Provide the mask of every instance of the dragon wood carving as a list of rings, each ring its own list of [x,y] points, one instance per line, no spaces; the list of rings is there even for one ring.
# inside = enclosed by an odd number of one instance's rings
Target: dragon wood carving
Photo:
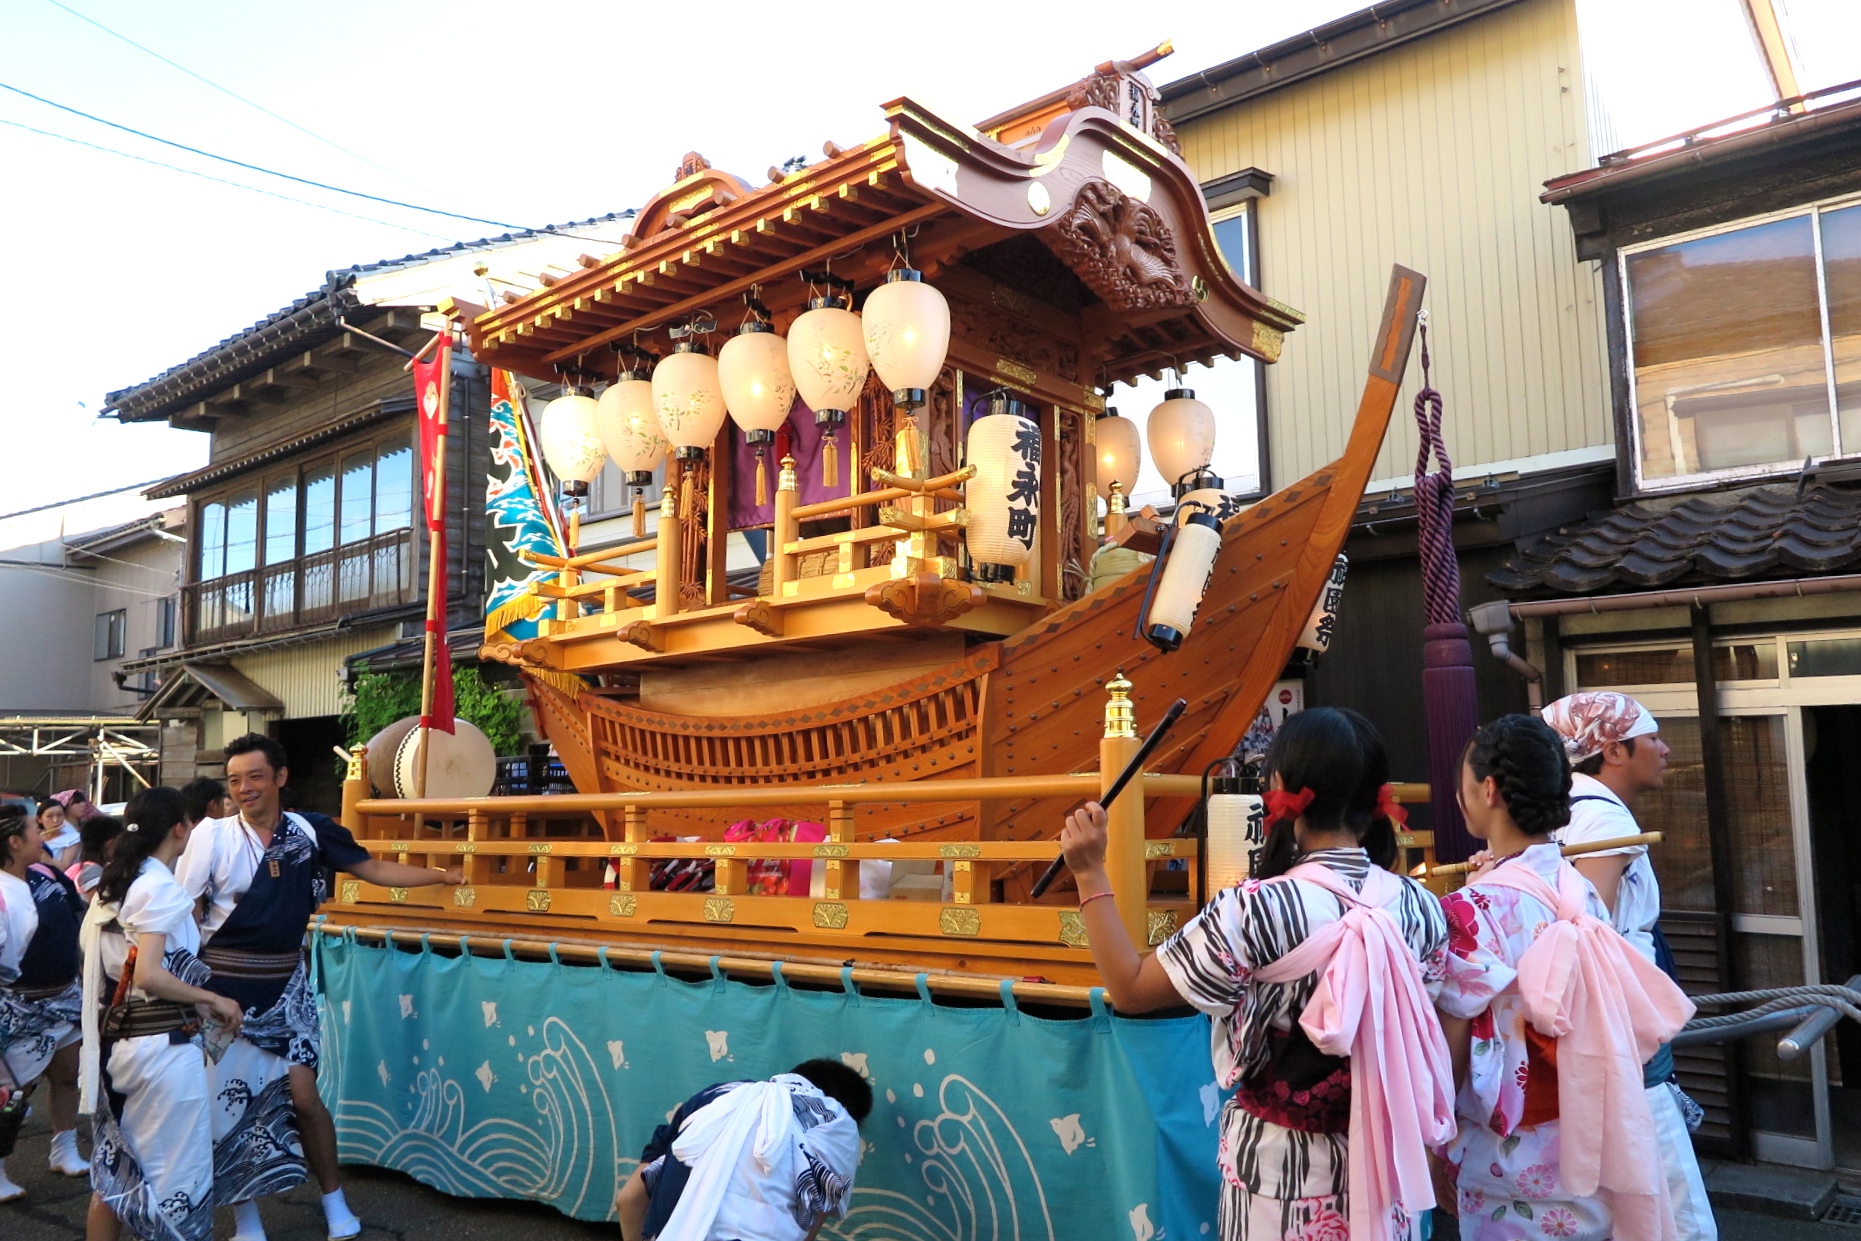
[[[1069,265],[1113,312],[1130,313],[1194,305],[1194,290],[1181,265],[1172,231],[1155,209],[1131,198],[1104,179],[1094,179],[1083,183],[1073,206],[1039,234],[1056,256]]]

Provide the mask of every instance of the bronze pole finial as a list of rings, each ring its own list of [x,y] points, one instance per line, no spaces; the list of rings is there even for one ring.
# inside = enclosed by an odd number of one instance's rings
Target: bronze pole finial
[[[1105,709],[1105,734],[1106,739],[1135,737],[1134,705],[1130,699],[1130,692],[1133,686],[1120,669],[1106,686],[1109,696]]]

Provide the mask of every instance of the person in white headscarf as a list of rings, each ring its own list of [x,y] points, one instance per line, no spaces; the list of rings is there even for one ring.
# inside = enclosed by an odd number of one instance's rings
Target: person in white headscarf
[[[1611,840],[1642,833],[1632,809],[1637,800],[1663,786],[1670,748],[1661,740],[1659,723],[1647,708],[1626,694],[1590,690],[1566,696],[1543,709],[1543,719],[1559,734],[1572,767],[1571,816],[1558,841],[1565,845]],[[1644,1084],[1657,1129],[1679,1241],[1715,1241],[1716,1224],[1689,1135],[1688,1113],[1698,1116],[1699,1108],[1678,1087],[1671,1049],[1665,1046],[1644,1068]],[[1612,925],[1646,958],[1674,977],[1673,959],[1657,924],[1661,910],[1660,888],[1645,845],[1636,844],[1572,857],[1573,866],[1593,885],[1610,912]]]
[[[679,1109],[642,1152],[641,1166],[622,1188],[617,1204],[624,1241],[799,1241],[814,1237],[825,1221],[846,1215],[860,1156],[859,1126],[872,1107],[871,1088],[857,1071],[835,1060],[811,1060],[768,1081],[725,1083],[700,1092]]]

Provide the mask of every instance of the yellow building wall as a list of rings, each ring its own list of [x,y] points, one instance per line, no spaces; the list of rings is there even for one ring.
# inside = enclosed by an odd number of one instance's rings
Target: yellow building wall
[[[347,631],[337,636],[299,645],[270,648],[232,658],[234,667],[262,688],[277,696],[285,705],[284,718],[292,719],[334,715],[342,710],[337,672],[347,656],[394,642],[397,630],[393,625]]]
[[[1459,476],[1480,465],[1557,455],[1540,466],[1607,457],[1612,439],[1600,281],[1593,264],[1578,264],[1565,212],[1537,201],[1544,180],[1591,166],[1574,0],[1530,0],[1180,125],[1185,159],[1203,182],[1252,166],[1274,175],[1270,197],[1257,201],[1262,291],[1303,311],[1309,320],[1289,336],[1281,362],[1266,368],[1272,479],[1281,487],[1340,455],[1359,396],[1392,262],[1426,274],[1435,383],[1446,403],[1445,439]],[[1417,352],[1373,479],[1405,478],[1414,470],[1417,438],[1411,409],[1421,376]]]

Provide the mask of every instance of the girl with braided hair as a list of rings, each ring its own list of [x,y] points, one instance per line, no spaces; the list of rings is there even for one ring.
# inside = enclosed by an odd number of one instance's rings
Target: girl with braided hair
[[[1459,799],[1470,834],[1485,841],[1493,861],[1474,873],[1467,886],[1442,900],[1451,932],[1445,979],[1438,1001],[1458,1084],[1459,1133],[1441,1151],[1456,1182],[1462,1236],[1471,1241],[1561,1238],[1669,1241],[1676,1235],[1653,1123],[1641,1085],[1641,1064],[1691,1016],[1692,1004],[1616,932],[1595,889],[1563,858],[1552,835],[1570,819],[1571,772],[1562,742],[1537,716],[1507,715],[1479,729],[1464,753]]]
[[[1221,1087],[1236,1090],[1222,1111],[1218,1161],[1222,1177],[1218,1236],[1226,1241],[1412,1241],[1434,1200],[1425,1151],[1453,1134],[1450,1064],[1430,997],[1442,976],[1447,929],[1437,900],[1420,885],[1385,868],[1397,855],[1387,757],[1376,730],[1356,712],[1319,707],[1288,717],[1268,751],[1270,836],[1255,878],[1222,892],[1153,955],[1139,956],[1118,916],[1105,870],[1106,816],[1092,803],[1068,818],[1060,845],[1077,882],[1092,955],[1115,1007],[1129,1014],[1188,1003],[1211,1016],[1213,1057]]]

